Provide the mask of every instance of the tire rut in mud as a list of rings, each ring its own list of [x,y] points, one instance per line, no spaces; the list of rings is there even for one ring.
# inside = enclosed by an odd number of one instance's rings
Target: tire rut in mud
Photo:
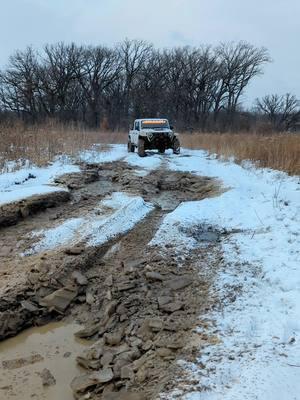
[[[140,398],[154,398],[161,391],[170,389],[174,375],[178,373],[176,362],[179,356],[192,357],[195,350],[188,342],[199,315],[205,308],[210,307],[207,293],[214,267],[207,276],[198,279],[199,265],[205,261],[205,250],[180,258],[171,243],[160,255],[158,248],[148,246],[166,213],[172,211],[181,201],[196,200],[219,194],[218,183],[209,178],[197,177],[190,174],[173,172],[161,169],[144,176],[136,175],[134,168],[120,162],[103,165],[89,166],[93,170],[97,170],[98,179],[86,185],[78,179],[70,183],[70,177],[61,177],[60,182],[68,185],[72,189],[71,202],[20,222],[18,226],[3,229],[1,233],[9,232],[10,243],[2,236],[0,240],[9,246],[17,236],[22,237],[31,230],[47,221],[47,226],[60,223],[68,217],[87,212],[102,198],[115,191],[123,191],[139,195],[156,205],[156,209],[130,232],[99,247],[86,247],[84,242],[74,246],[27,257],[22,260],[10,254],[4,275],[6,283],[1,287],[0,314],[0,339],[11,336],[26,327],[65,317],[71,312],[78,321],[87,324],[87,332],[81,332],[83,336],[98,338],[98,359],[83,356],[80,362],[87,368],[86,383],[91,373],[97,372],[99,377],[104,370],[114,377],[105,383],[101,381],[91,386],[85,386],[80,378],[72,383],[75,394],[79,399],[84,392],[92,393],[90,398],[125,398],[134,394]],[[67,297],[65,308],[52,302],[54,293]],[[22,272],[19,276],[12,273],[15,266]],[[44,301],[50,297],[52,304]],[[105,365],[104,360],[111,361]]]

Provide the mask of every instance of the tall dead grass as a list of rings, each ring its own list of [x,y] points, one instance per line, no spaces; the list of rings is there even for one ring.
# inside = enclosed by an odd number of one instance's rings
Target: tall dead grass
[[[287,133],[262,135],[253,133],[224,133],[220,134],[212,133],[185,133],[181,135],[182,146],[193,149],[204,149],[211,153],[215,153],[227,159],[233,157],[238,162],[245,160],[249,160],[261,167],[268,167],[274,169],[286,171],[291,175],[295,175],[300,174],[300,135]]]
[[[0,169],[7,161],[24,160],[29,160],[38,165],[45,165],[57,155],[66,154],[72,156],[76,155],[79,151],[91,148],[93,144],[99,143],[103,144],[118,143],[125,143],[127,139],[126,133],[120,132],[113,132],[93,130],[88,130],[72,125],[66,126],[55,123],[49,123],[42,125],[32,126],[28,127],[20,123],[16,123],[11,125],[4,125],[0,126]]]
[[[9,125],[0,125],[0,171],[7,161],[28,160],[38,165],[45,165],[56,156],[61,154],[76,155],[79,151],[91,148],[95,144],[108,144],[127,143],[127,133],[84,129],[74,125],[65,126],[51,121],[46,124],[28,127],[19,122]],[[182,146],[193,149],[203,149],[227,158],[234,157],[236,161],[249,160],[262,167],[267,167],[285,171],[292,175],[300,174],[300,135],[287,133],[262,135],[263,134],[235,133],[182,133],[180,137]]]

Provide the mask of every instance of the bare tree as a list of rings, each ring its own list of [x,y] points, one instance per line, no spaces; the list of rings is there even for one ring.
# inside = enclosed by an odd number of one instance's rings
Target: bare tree
[[[7,69],[0,73],[0,108],[6,112],[34,121],[51,117],[66,121],[81,121],[90,126],[100,126],[104,119],[111,128],[128,127],[129,120],[142,115],[153,116],[165,116],[181,127],[185,128],[194,126],[201,129],[227,129],[233,127],[233,121],[240,122],[242,94],[251,80],[262,72],[263,65],[270,60],[266,49],[255,47],[245,42],[222,44],[218,46],[182,47],[165,50],[157,50],[149,43],[138,40],[126,40],[114,48],[99,46],[79,46],[61,43],[46,45],[39,54],[30,48],[14,54],[11,58]],[[281,119],[288,120],[286,114],[281,112]],[[287,110],[291,99],[287,99]]]
[[[74,86],[78,88],[78,85],[72,85],[78,77],[78,71],[82,62],[82,48],[78,47],[74,44],[66,45],[62,43],[57,43],[59,44],[45,46],[39,70],[39,92],[41,101],[45,112],[50,116],[59,115],[64,117],[68,111],[72,113],[72,109],[74,90]]]
[[[10,57],[8,67],[5,71],[0,74],[0,100],[3,107],[17,113],[17,115],[23,118],[29,116],[31,120],[35,120],[38,111],[37,98],[37,89],[38,85],[37,70],[37,58],[34,51],[30,46],[24,51],[18,51]]]
[[[215,113],[218,114],[221,109],[225,109],[230,120],[232,122],[232,117],[236,111],[242,94],[244,90],[252,79],[258,75],[262,74],[262,68],[265,63],[270,62],[270,58],[267,49],[263,48],[257,48],[249,43],[245,42],[236,43],[228,43],[230,44],[223,43],[216,48],[216,54],[219,60],[219,87],[216,93],[215,100]]]
[[[121,61],[123,65],[124,79],[123,83],[124,109],[124,115],[127,120],[133,107],[130,100],[135,78],[150,57],[152,53],[153,46],[145,41],[139,40],[130,40],[126,39],[123,43],[120,44],[118,49]]]
[[[262,99],[256,99],[256,107],[258,111],[266,116],[273,127],[275,129],[280,131],[289,130],[293,128],[300,118],[300,103],[298,99],[293,95],[289,93],[281,96],[277,94],[269,95],[264,96]]]
[[[110,85],[112,85],[117,79],[121,71],[121,66],[116,51],[103,47],[90,47],[84,50],[83,55],[83,62],[78,74],[78,78],[81,85],[88,105],[92,114],[93,121],[93,125],[97,127],[100,121],[100,115],[103,110],[107,91]]]

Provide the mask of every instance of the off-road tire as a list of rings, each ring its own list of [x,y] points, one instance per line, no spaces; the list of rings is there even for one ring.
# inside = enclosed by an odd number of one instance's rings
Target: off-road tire
[[[165,146],[163,145],[164,146],[160,146],[158,149],[159,153],[164,154],[165,152]]]
[[[180,144],[179,139],[175,137],[173,141],[173,153],[176,154],[180,154]]]
[[[145,143],[143,139],[139,138],[138,141],[138,155],[141,157],[145,157]]]
[[[135,150],[135,146],[132,144],[130,139],[128,139],[128,152],[134,152]]]

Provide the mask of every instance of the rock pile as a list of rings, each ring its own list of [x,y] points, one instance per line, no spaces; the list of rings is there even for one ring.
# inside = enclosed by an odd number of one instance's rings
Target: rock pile
[[[91,305],[91,309],[95,311],[96,320],[91,320],[87,326],[76,334],[80,338],[92,338],[97,340],[77,358],[77,363],[88,372],[73,379],[71,386],[76,399],[148,399],[150,395],[147,383],[151,381],[152,393],[155,381],[159,392],[159,382],[162,382],[170,365],[184,349],[190,331],[194,326],[199,308],[198,295],[203,288],[199,279],[195,279],[192,267],[184,269],[183,274],[172,259],[165,260],[155,255],[149,263],[145,261],[128,263],[127,265],[122,264],[114,269],[110,268],[110,272],[104,280],[105,268],[103,266],[103,277],[95,280],[89,289],[93,294],[94,301]]]

